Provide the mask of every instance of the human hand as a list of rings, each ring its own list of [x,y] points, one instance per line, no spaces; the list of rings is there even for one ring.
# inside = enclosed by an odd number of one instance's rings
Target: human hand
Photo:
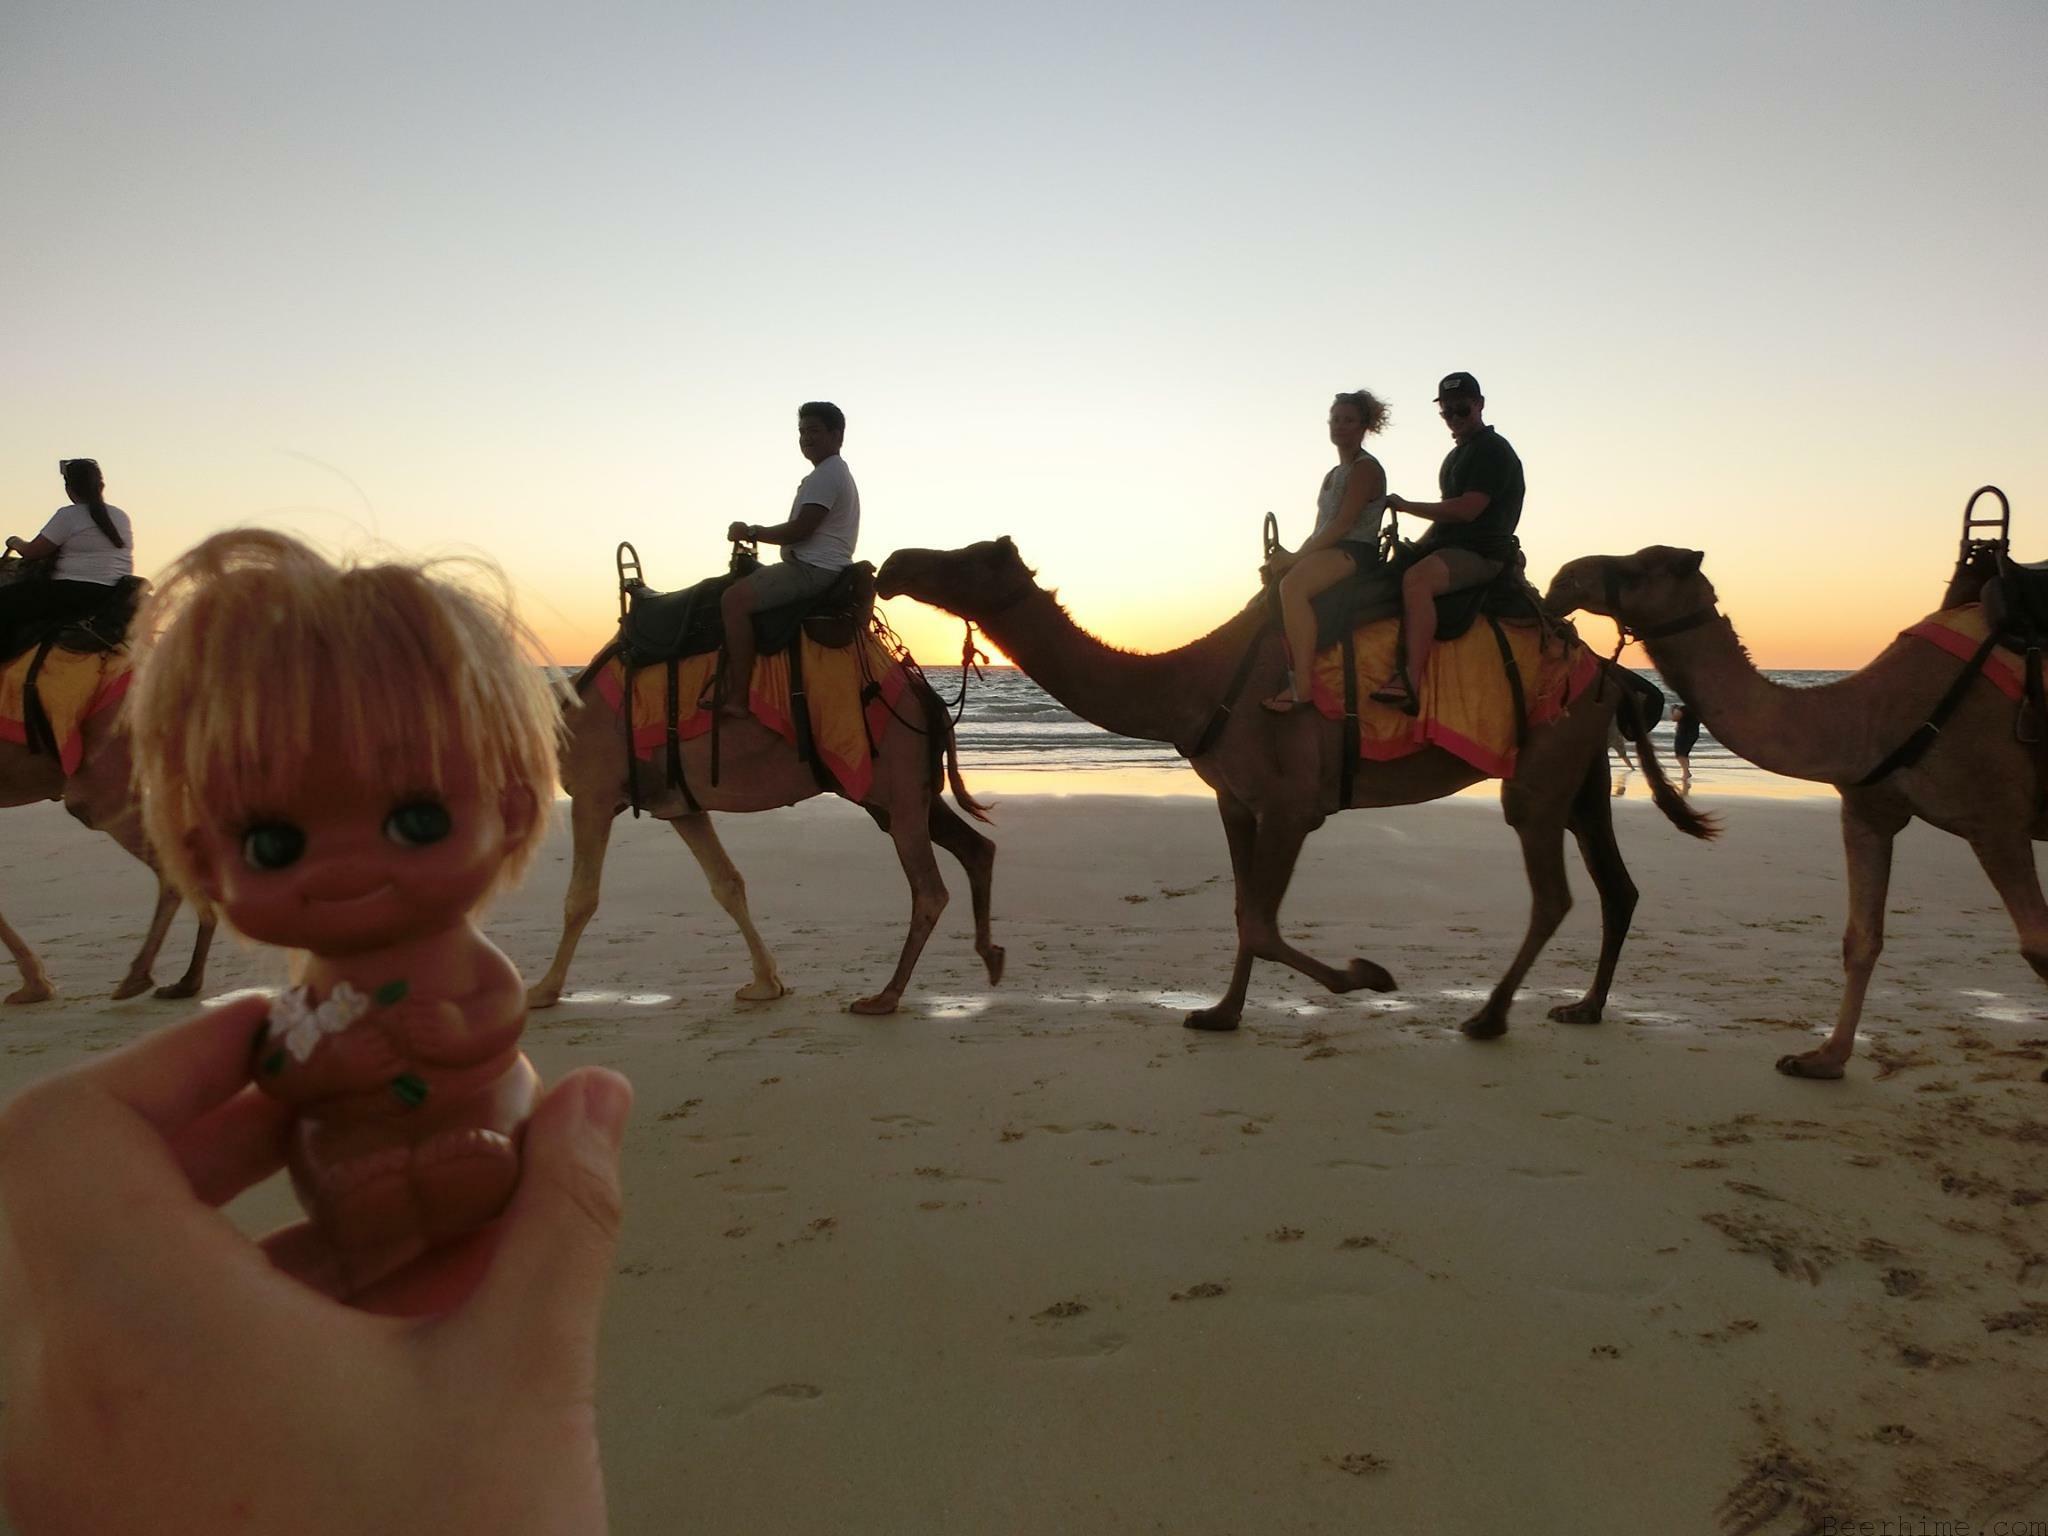
[[[742,542],[750,540],[752,536],[750,525],[739,521],[734,521],[729,526],[727,533],[728,542]]]
[[[1409,503],[1402,496],[1389,492],[1386,497],[1386,506],[1392,511],[1409,511]]]
[[[280,1167],[289,1112],[248,1085],[250,1039],[267,1006],[259,997],[214,1010],[27,1090],[0,1114],[0,1363],[6,1374],[0,1453],[7,1507],[21,1533],[149,1530],[167,1536],[238,1529],[338,1536],[369,1531],[602,1533],[606,1517],[594,1409],[597,1320],[613,1259],[622,1206],[617,1164],[632,1093],[622,1077],[590,1068],[568,1075],[543,1098],[525,1132],[521,1185],[501,1223],[344,1303],[329,1294],[337,1267],[322,1238],[300,1225],[253,1244],[214,1209]]]

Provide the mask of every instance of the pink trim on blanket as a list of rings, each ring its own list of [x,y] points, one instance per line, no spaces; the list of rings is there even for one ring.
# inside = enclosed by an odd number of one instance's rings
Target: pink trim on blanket
[[[1982,636],[1974,639],[1931,619],[1903,631],[1904,636],[1925,640],[1963,661],[1971,660],[1982,642]],[[2023,685],[2009,654],[1994,650],[1983,670],[1988,679],[2010,699],[2017,701],[2023,696]]]

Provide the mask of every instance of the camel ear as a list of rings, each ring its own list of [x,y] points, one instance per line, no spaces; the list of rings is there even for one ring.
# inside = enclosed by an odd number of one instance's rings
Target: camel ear
[[[1016,556],[1017,550],[1012,537],[1008,535],[1002,535],[996,542],[996,547],[1010,556]]]
[[[1682,550],[1674,568],[1676,574],[1687,576],[1697,574],[1701,568],[1705,552],[1697,550]]]

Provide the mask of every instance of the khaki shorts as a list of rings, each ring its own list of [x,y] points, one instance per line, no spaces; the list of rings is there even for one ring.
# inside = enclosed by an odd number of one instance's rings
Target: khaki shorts
[[[786,559],[772,565],[764,565],[747,579],[751,583],[756,611],[786,605],[816,596],[830,586],[841,575],[843,568],[819,568],[794,559]]]
[[[1449,582],[1445,589],[1446,594],[1468,590],[1488,584],[1503,571],[1505,562],[1485,558],[1471,551],[1458,548],[1441,548],[1431,551],[1431,556],[1441,561],[1447,570]]]

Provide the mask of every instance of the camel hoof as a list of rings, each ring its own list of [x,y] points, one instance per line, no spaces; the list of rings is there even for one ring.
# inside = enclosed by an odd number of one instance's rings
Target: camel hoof
[[[1188,1014],[1183,1021],[1185,1028],[1209,1032],[1232,1032],[1239,1028],[1240,1017],[1239,1013],[1226,1013],[1219,1006],[1194,1011]]]
[[[5,998],[4,1002],[9,1005],[23,1005],[47,1001],[55,995],[55,989],[49,985],[26,984]]]
[[[1844,1064],[1824,1058],[1819,1051],[1800,1054],[1790,1054],[1780,1057],[1775,1064],[1778,1072],[1791,1077],[1809,1080],[1840,1080],[1844,1075]]]
[[[994,986],[1000,984],[1004,971],[1006,959],[1006,952],[1002,946],[993,945],[982,954],[987,970],[989,985]]]
[[[178,1000],[187,999],[197,995],[201,989],[199,981],[181,979],[180,981],[157,988],[152,995],[157,1000]]]
[[[856,1000],[849,1005],[849,1013],[865,1016],[884,1016],[892,1014],[897,1011],[898,999],[886,993]]]
[[[786,995],[788,989],[777,978],[766,982],[753,981],[736,990],[735,999],[743,1002],[764,1002],[776,1000]]]
[[[1362,958],[1354,958],[1348,963],[1345,991],[1363,988],[1383,993],[1395,990],[1397,984],[1389,972],[1379,965]]]
[[[1505,1019],[1486,1012],[1481,1012],[1465,1020],[1460,1026],[1461,1031],[1470,1039],[1479,1040],[1499,1038],[1507,1032],[1507,1023]]]
[[[528,990],[525,1006],[531,1011],[546,1009],[556,1006],[561,998],[559,988],[551,989],[537,986]]]
[[[1602,1005],[1583,1000],[1579,1002],[1557,1006],[1548,1011],[1548,1018],[1555,1022],[1588,1025],[1602,1022],[1603,1009]]]
[[[138,996],[152,986],[153,978],[145,974],[139,977],[132,976],[124,979],[111,994],[112,1000],[125,1000]]]

